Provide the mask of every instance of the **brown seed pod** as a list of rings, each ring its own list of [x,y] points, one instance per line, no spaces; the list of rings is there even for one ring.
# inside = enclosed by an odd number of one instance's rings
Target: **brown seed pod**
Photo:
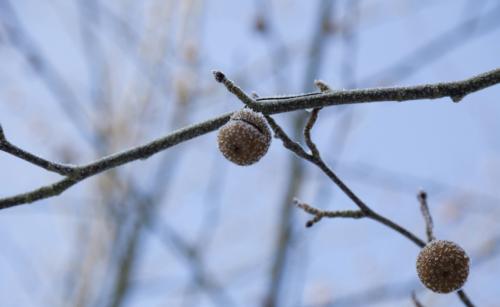
[[[423,284],[432,291],[439,293],[448,293],[460,289],[466,281],[469,273],[469,258],[464,250],[454,242],[442,240],[434,240],[427,244],[421,251],[418,256],[416,264],[418,276]]]
[[[243,109],[232,114],[228,123],[219,129],[218,138],[218,145],[219,149],[226,158],[236,164],[241,165],[250,165],[258,161],[267,151],[271,142],[271,132],[265,120],[262,115],[248,109]]]

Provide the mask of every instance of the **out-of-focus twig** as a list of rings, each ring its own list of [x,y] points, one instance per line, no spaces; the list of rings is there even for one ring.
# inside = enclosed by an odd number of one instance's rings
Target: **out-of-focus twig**
[[[189,244],[178,234],[174,230],[164,223],[163,224],[149,225],[150,229],[154,231],[165,245],[171,245],[180,255],[182,260],[186,261],[186,265],[191,269],[195,283],[207,292],[210,297],[217,306],[235,306],[235,304],[229,295],[224,290],[215,279],[214,276],[209,275],[202,260],[199,249],[195,246]]]
[[[272,265],[269,284],[264,302],[264,307],[271,307],[280,305],[280,291],[285,282],[284,277],[286,267],[290,252],[290,243],[293,239],[292,224],[293,211],[290,204],[294,196],[298,194],[305,176],[305,170],[302,161],[291,158],[289,168],[291,173],[288,177],[287,188],[282,201],[281,206],[278,233],[278,241],[275,248],[274,257]],[[304,73],[303,84],[304,91],[310,91],[312,87],[311,80],[316,78],[322,66],[324,49],[328,36],[327,29],[324,25],[330,23],[333,8],[335,1],[331,0],[323,0],[319,3],[317,13],[318,17],[312,35],[310,44],[308,49],[306,69]],[[306,135],[310,133],[319,109],[309,116],[310,127],[302,131],[304,124],[307,120],[307,114],[298,114],[292,118],[294,136],[300,137],[301,132]],[[311,145],[310,149],[317,154],[320,153],[314,151],[315,145],[306,137],[306,142]]]
[[[70,120],[70,122],[82,136],[88,142],[93,145],[98,144],[101,140],[94,138],[89,126],[85,112],[77,96],[67,83],[63,77],[44,55],[36,42],[22,26],[22,24],[18,18],[16,12],[8,0],[4,0],[0,2],[0,24],[3,28],[12,46],[23,56],[30,67],[33,71],[53,94],[62,110]]]
[[[340,74],[344,85],[343,88],[354,88],[356,85],[356,75],[355,75],[357,60],[357,55],[359,50],[358,37],[358,33],[357,29],[359,21],[360,8],[359,8],[361,0],[354,0],[346,2],[349,12],[344,19],[342,25],[342,31],[341,31],[343,43],[343,59],[340,64]]]
[[[392,65],[359,81],[360,86],[368,86],[376,84],[393,84],[409,77],[423,68],[428,64],[438,59],[446,54],[455,50],[459,47],[472,40],[487,34],[496,29],[500,26],[500,18],[498,18],[500,11],[500,7],[498,5],[486,13],[466,19],[451,29],[440,34],[436,37],[422,46],[412,51],[409,55],[405,56]],[[478,1],[474,1],[474,6],[479,6]]]

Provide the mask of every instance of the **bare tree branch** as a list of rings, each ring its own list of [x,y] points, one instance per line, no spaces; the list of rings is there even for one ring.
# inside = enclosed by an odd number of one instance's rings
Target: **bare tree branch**
[[[419,192],[417,197],[420,203],[420,205],[421,211],[425,221],[427,238],[428,238],[428,242],[429,242],[435,239],[435,238],[433,234],[433,224],[432,217],[429,210],[427,202],[427,196],[426,192],[422,190],[422,191]]]
[[[365,217],[370,218],[394,230],[412,241],[420,247],[424,247],[426,243],[408,230],[391,220],[375,212],[369,207],[351,190],[347,186],[321,159],[308,154],[303,155],[305,152],[300,145],[296,146],[288,144],[291,140],[279,126],[270,116],[266,115],[266,119],[275,133],[277,137],[281,138],[285,147],[304,159],[316,165],[357,205],[360,210],[359,213],[350,212],[348,213],[342,213],[342,215],[350,215],[342,217],[353,217],[361,214]],[[312,220],[312,224],[309,223],[305,226],[310,226],[321,219],[323,217],[341,217],[341,214],[337,212],[330,212],[321,214],[322,211],[318,209],[303,205],[302,207],[306,212],[316,214],[315,218]],[[462,302],[469,307],[474,306],[463,290],[458,290],[457,294]]]
[[[270,115],[264,115],[272,129],[276,137],[280,138],[283,142],[283,146],[293,152],[298,156],[314,164],[324,172],[344,193],[347,197],[351,199],[360,210],[361,214],[378,222],[394,230],[413,242],[420,247],[424,247],[426,245],[424,241],[403,227],[391,220],[377,213],[362,201],[326,164],[319,156],[315,156],[306,152],[301,145],[293,141],[275,121]],[[437,85],[431,85],[430,88],[437,86],[439,91],[439,88],[456,87],[456,84],[461,84],[462,90],[473,88],[481,87],[476,83],[491,82],[491,78],[496,79],[500,79],[500,68],[488,73],[480,75],[467,81],[444,83]],[[253,99],[247,95],[237,86],[225,77],[224,74],[215,72],[216,80],[224,84],[228,90],[237,96],[245,105],[252,107],[246,103],[249,101],[253,104]],[[462,302],[467,306],[473,306],[463,290],[459,290],[457,294]],[[306,211],[318,213],[322,211],[309,206],[304,206]],[[322,217],[316,216],[312,223],[319,221]],[[339,213],[331,213],[332,217],[339,217]],[[467,95],[463,93],[462,97]],[[347,215],[353,215],[352,212]],[[425,93],[426,95],[431,93]]]
[[[470,299],[466,294],[463,289],[461,289],[457,291],[457,294],[462,302],[463,302],[465,306],[469,307],[473,307],[475,306],[471,301]]]
[[[314,108],[311,112],[303,132],[305,141],[307,146],[308,146],[313,156],[318,158],[320,157],[320,153],[315,143],[312,141],[311,136],[311,130],[313,127],[317,119],[319,112],[322,108]]]
[[[293,96],[261,98],[257,99],[258,104],[252,103],[246,104],[250,107],[257,111],[268,114],[287,112],[302,109],[348,104],[380,102],[381,101],[406,101],[428,99],[435,99],[449,97],[455,102],[458,102],[469,94],[500,83],[500,68],[498,68],[461,81],[448,82],[402,87],[374,88],[335,91],[327,93],[311,93]]]
[[[74,166],[66,165],[52,162],[28,152],[12,144],[6,139],[4,134],[0,126],[0,150],[10,154],[18,158],[26,161],[42,168],[48,171],[57,173],[64,176],[71,174],[74,170]]]
[[[456,102],[468,94],[500,83],[500,69],[496,69],[462,81],[431,84],[409,87],[382,88],[349,90],[305,95],[282,99],[278,98],[266,98],[255,100],[251,98],[220,72],[214,72],[216,80],[224,84],[228,90],[237,96],[248,106],[265,114],[271,114],[303,109],[344,104],[394,100],[399,101],[450,97]],[[14,196],[0,199],[0,209],[3,209],[51,197],[59,194],[74,184],[99,173],[139,159],[146,159],[152,155],[183,142],[208,133],[217,129],[228,121],[231,113],[229,113],[200,123],[180,129],[144,145],[111,155],[85,165],[72,167],[72,171],[65,179],[55,183],[29,192]],[[53,171],[61,169],[61,165],[42,159],[36,159],[34,155],[21,154],[19,158]],[[344,186],[334,173],[330,173],[328,168],[319,160],[314,163],[321,167],[339,186]],[[309,156],[303,149],[299,150],[292,142],[284,142],[285,145],[295,146],[294,152],[304,157]],[[357,201],[358,205],[363,206],[363,202]],[[354,193],[351,199],[356,199]],[[8,153],[13,154],[12,149]],[[348,190],[345,186],[344,192]]]
[[[401,226],[375,212],[369,207],[325,164],[325,163],[321,158],[317,158],[307,154],[301,146],[291,140],[276,122],[270,116],[266,115],[266,119],[273,130],[276,136],[282,140],[284,147],[293,152],[300,157],[316,165],[356,204],[366,217],[373,219],[398,232],[412,241],[417,245],[421,247],[425,246],[425,242],[412,233]]]
[[[311,206],[296,199],[295,198],[294,202],[297,207],[314,216],[314,218],[310,220],[306,223],[306,227],[310,227],[321,220],[323,217],[334,218],[352,218],[357,219],[361,218],[366,217],[362,211],[358,210],[349,210],[329,211],[325,211]]]
[[[103,158],[91,163],[80,166],[72,166],[72,172],[64,179],[53,184],[45,186],[29,192],[10,197],[0,199],[0,209],[10,208],[14,206],[32,202],[58,195],[74,184],[99,173],[136,160],[142,159],[146,159],[152,155],[178,144],[215,130],[224,124],[229,120],[231,113],[223,115],[201,123],[180,129],[146,144],[118,153]],[[50,162],[45,168],[58,169],[58,164]],[[20,159],[27,160],[22,155]],[[1,146],[0,150],[4,150]],[[26,161],[33,163],[33,161]]]

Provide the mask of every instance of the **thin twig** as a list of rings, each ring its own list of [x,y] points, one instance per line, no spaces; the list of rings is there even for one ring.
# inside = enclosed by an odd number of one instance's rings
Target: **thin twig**
[[[421,247],[425,246],[425,242],[403,227],[392,221],[378,214],[369,207],[326,165],[326,163],[320,158],[318,158],[306,153],[300,144],[293,141],[290,138],[274,120],[272,117],[266,115],[265,117],[275,134],[275,136],[281,139],[285,148],[286,148],[293,152],[300,157],[314,164],[320,168],[358,207],[362,211],[366,217],[373,219],[398,232],[412,241],[416,244]]]
[[[332,218],[352,218],[357,219],[361,218],[366,217],[362,211],[358,210],[345,210],[331,211],[321,210],[317,208],[311,206],[298,200],[299,199],[294,199],[294,202],[297,207],[314,216],[314,218],[310,220],[306,223],[306,227],[312,227],[316,223],[320,221],[323,217]]]
[[[265,117],[267,121],[274,133],[276,137],[282,140],[283,144],[284,147],[292,151],[299,156],[307,160],[313,159],[312,158],[312,156],[305,151],[300,144],[292,140],[291,139],[284,131],[274,120],[273,118],[267,115],[265,115]]]
[[[69,175],[74,172],[76,166],[67,165],[49,161],[24,150],[12,144],[4,138],[3,131],[0,134],[0,151],[3,151],[12,155],[42,168],[48,171],[54,172],[64,176]]]
[[[418,193],[417,197],[420,203],[420,209],[425,221],[427,238],[428,238],[428,242],[429,242],[435,239],[434,235],[433,234],[433,222],[427,202],[427,196],[426,192],[422,190]]]
[[[10,208],[17,205],[35,202],[35,201],[59,195],[64,191],[78,182],[79,181],[71,178],[66,178],[59,181],[49,185],[47,185],[31,191],[13,196],[0,199],[0,209]]]
[[[305,141],[311,152],[312,156],[318,158],[320,157],[320,153],[315,143],[312,141],[311,136],[311,130],[313,127],[318,117],[319,112],[322,108],[314,108],[311,112],[304,128],[303,132]]]
[[[424,306],[418,299],[416,295],[415,291],[412,291],[412,295],[411,296],[413,302],[415,306],[416,307],[424,307]]]
[[[465,306],[469,307],[473,307],[475,306],[471,301],[464,291],[462,289],[457,291],[457,294],[462,302],[463,302]]]
[[[311,131],[313,127],[317,120],[319,112],[322,108],[314,108],[311,112],[307,121],[305,125],[303,133],[306,144],[309,148],[313,157],[320,158],[320,153],[316,145],[312,140],[311,135]],[[315,80],[314,83],[322,93],[331,92],[331,88],[324,82],[320,80]]]
[[[258,106],[258,105],[255,100],[245,93],[242,89],[235,85],[232,81],[227,78],[226,78],[225,74],[220,71],[213,71],[213,74],[216,81],[223,84],[229,92],[233,93],[236,97],[240,99],[244,104],[252,108],[254,108]]]
[[[265,117],[277,137],[281,139],[285,148],[290,150],[299,156],[319,167],[359,208],[366,216],[379,222],[397,231],[421,247],[425,246],[425,242],[401,226],[382,216],[373,211],[329,168],[321,158],[318,158],[311,155],[307,154],[300,144],[292,141],[279,125],[271,117],[266,115]]]

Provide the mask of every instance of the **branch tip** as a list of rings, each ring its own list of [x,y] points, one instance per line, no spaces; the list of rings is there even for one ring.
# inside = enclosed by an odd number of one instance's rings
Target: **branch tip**
[[[226,78],[226,76],[220,71],[214,70],[212,71],[214,76],[214,77],[217,82],[222,83]]]
[[[424,201],[428,200],[427,199],[427,193],[423,190],[421,190],[419,191],[417,196],[419,200]]]
[[[234,95],[245,105],[257,112],[262,112],[259,104],[257,104],[255,100],[247,94],[239,87],[226,77],[225,74],[220,71],[214,70],[213,72],[215,80],[220,83],[224,85],[228,91]]]

